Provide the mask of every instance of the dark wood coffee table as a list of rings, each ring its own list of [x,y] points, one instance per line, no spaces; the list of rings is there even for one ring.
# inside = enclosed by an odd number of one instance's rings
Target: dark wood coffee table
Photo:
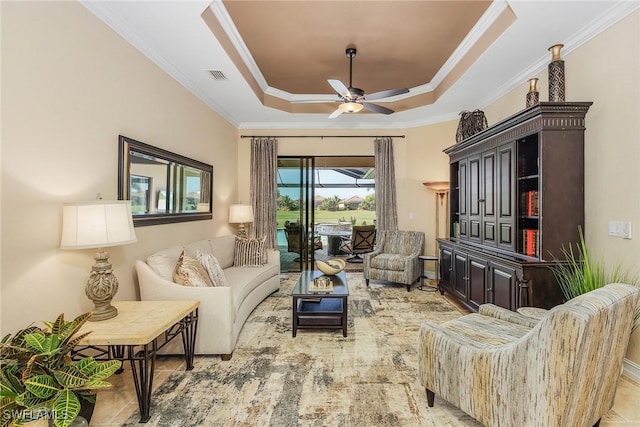
[[[342,329],[343,336],[347,337],[348,289],[346,275],[344,271],[332,276],[328,276],[332,281],[334,289],[325,293],[314,293],[309,290],[315,278],[323,276],[323,273],[317,270],[309,270],[302,272],[297,284],[292,292],[292,316],[293,326],[292,333],[295,338],[298,329]]]

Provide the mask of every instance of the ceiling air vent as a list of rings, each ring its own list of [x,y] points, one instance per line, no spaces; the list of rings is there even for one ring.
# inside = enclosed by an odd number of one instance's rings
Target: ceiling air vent
[[[227,78],[222,71],[218,70],[208,70],[208,72],[214,80],[227,80]]]

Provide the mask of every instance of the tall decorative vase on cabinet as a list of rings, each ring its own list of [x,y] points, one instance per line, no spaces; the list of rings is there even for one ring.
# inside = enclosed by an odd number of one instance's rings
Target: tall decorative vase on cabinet
[[[565,69],[564,62],[560,56],[560,52],[564,45],[562,44],[557,44],[550,47],[549,50],[552,54],[552,59],[548,67],[549,93],[549,102],[565,102]]]
[[[526,107],[531,107],[539,103],[539,93],[537,90],[537,86],[538,78],[533,78],[528,80],[529,84],[529,91],[526,95]]]

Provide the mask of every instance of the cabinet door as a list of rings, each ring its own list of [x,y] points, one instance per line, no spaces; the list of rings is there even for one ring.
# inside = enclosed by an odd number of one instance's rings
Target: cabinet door
[[[469,296],[468,299],[474,310],[478,310],[479,306],[487,301],[487,285],[489,276],[488,275],[488,265],[487,260],[469,255],[468,260]]]
[[[458,237],[462,239],[468,239],[469,235],[468,188],[468,164],[466,160],[461,160],[459,163],[458,175],[459,195],[459,233]]]
[[[496,246],[497,242],[496,227],[496,151],[492,150],[482,154],[482,160],[480,172],[481,182],[480,204],[481,222],[481,237],[483,245],[492,246]]]
[[[481,242],[481,181],[481,160],[480,156],[473,156],[468,159],[468,191],[469,203],[468,207],[469,227],[469,240],[479,242]]]
[[[514,160],[515,156],[514,143],[510,143],[498,148],[497,187],[496,191],[497,201],[497,231],[498,235],[497,240],[498,246],[504,249],[515,251],[516,208],[515,204],[517,188],[516,188]]]
[[[454,260],[453,270],[454,276],[453,291],[454,295],[464,301],[466,301],[468,293],[467,286],[468,281],[467,268],[467,263],[468,257],[466,253],[456,251],[455,250],[453,254]]]
[[[450,292],[453,290],[452,283],[452,273],[453,269],[452,262],[452,256],[453,252],[451,248],[444,246],[440,246],[440,260],[439,264],[440,270],[440,279],[439,286],[441,289],[443,288]]]
[[[488,301],[494,304],[510,310],[515,310],[517,307],[517,276],[515,268],[495,263],[490,263],[490,284],[488,290]]]

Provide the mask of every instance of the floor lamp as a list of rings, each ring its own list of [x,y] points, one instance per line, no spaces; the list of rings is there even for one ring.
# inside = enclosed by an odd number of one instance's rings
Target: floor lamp
[[[447,181],[434,181],[423,183],[426,187],[435,192],[437,196],[436,203],[436,210],[435,219],[436,227],[435,236],[437,240],[440,236],[440,210],[443,205],[445,206],[445,237],[449,236],[449,182]]]

